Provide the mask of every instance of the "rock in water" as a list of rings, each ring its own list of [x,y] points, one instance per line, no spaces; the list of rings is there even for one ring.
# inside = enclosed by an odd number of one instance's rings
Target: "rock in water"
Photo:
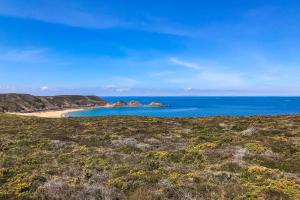
[[[126,102],[122,101],[117,101],[117,102],[112,104],[112,107],[123,107],[128,105]]]
[[[148,104],[148,106],[153,107],[164,107],[166,106],[160,103],[154,102],[150,102],[152,103]]]
[[[142,107],[143,106],[140,102],[136,101],[130,101],[129,103],[128,101],[128,106],[135,107]]]

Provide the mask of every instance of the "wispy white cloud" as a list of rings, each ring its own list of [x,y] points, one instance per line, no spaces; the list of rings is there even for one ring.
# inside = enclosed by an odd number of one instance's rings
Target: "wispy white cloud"
[[[269,84],[270,83],[277,83],[281,84],[285,82],[290,79],[293,79],[298,72],[295,69],[299,68],[295,66],[291,66],[291,64],[287,62],[286,61],[283,65],[279,59],[275,58],[271,58],[266,55],[266,53],[256,49],[252,49],[248,52],[247,52],[249,56],[249,60],[253,60],[253,68],[255,68],[255,73],[252,74],[252,80],[261,83]]]
[[[160,77],[170,75],[175,74],[175,71],[161,71],[159,72],[153,72],[149,73],[149,76],[152,77]]]
[[[196,89],[197,90],[204,90],[202,89],[209,90],[240,90],[247,89],[247,82],[244,78],[240,76],[235,74],[211,72],[201,72],[199,73],[186,75],[182,75],[179,77],[171,77],[165,78],[166,83],[167,82],[172,83],[178,87],[180,86],[182,87],[187,91]]]
[[[49,87],[47,86],[43,86],[39,89],[42,91],[45,91],[49,89]]]
[[[139,87],[140,81],[137,80],[132,78],[126,77],[115,77],[107,80],[104,80],[104,82],[108,82],[109,83],[102,87],[101,88],[100,86],[101,90],[106,91],[110,93],[126,93],[130,91],[133,87]]]
[[[68,3],[56,0],[48,1],[36,1],[29,4],[25,1],[19,0],[1,0],[0,15],[16,17],[25,19],[29,19],[51,23],[59,24],[76,27],[87,28],[102,29],[118,27],[123,27],[137,29],[145,31],[178,36],[190,37],[194,37],[197,35],[206,31],[206,29],[194,27],[189,27],[176,23],[172,20],[167,18],[167,17],[144,13],[134,18],[127,18],[109,10],[108,7],[99,6],[93,9],[88,8],[84,8],[84,4],[80,7],[73,2],[68,1]]]
[[[128,92],[133,88],[127,87],[126,87],[119,85],[118,85],[111,84],[107,85],[101,88],[101,90],[106,91],[112,93],[112,92],[119,93],[124,93]]]
[[[0,84],[0,92],[12,92],[16,90],[16,87],[14,85],[4,84]]]
[[[175,64],[178,65],[188,68],[194,69],[198,70],[202,68],[199,66],[199,64],[191,62],[183,61],[175,57],[173,57],[169,59],[170,62]]]
[[[221,67],[213,66],[201,65],[197,63],[179,59],[175,57],[169,59],[171,63],[181,66],[185,68],[190,68],[196,70],[192,73],[182,73],[181,76],[170,77],[166,80],[179,84],[181,84],[187,88],[204,88],[202,87],[211,88],[231,88],[229,89],[237,88],[241,88],[245,86],[246,82],[241,73],[233,72],[226,71],[219,69]]]
[[[185,91],[192,91],[194,89],[190,87],[187,88],[184,88]]]
[[[131,87],[134,86],[136,86],[141,82],[137,80],[132,78],[124,77],[118,77],[113,81],[119,85]]]
[[[297,27],[299,19],[295,17],[291,17],[285,13],[281,6],[267,6],[258,6],[251,10],[243,10],[233,14],[237,15],[234,20],[225,18],[221,21],[214,17],[207,23],[202,23],[199,20],[196,24],[191,24],[184,20],[180,22],[171,14],[164,14],[141,9],[140,11],[134,10],[133,17],[120,14],[114,10],[110,3],[102,4],[93,2],[94,7],[91,6],[91,2],[85,1],[63,1],[59,0],[43,1],[34,1],[14,0],[1,0],[0,15],[10,16],[28,19],[32,19],[46,22],[62,24],[69,26],[100,29],[104,28],[121,27],[131,28],[146,31],[179,36],[190,37],[223,42],[228,41],[230,45],[236,37],[257,35],[269,29],[273,29],[284,25],[289,28]],[[192,16],[195,17],[195,10],[192,9],[191,15],[187,13],[187,19]],[[293,21],[293,25],[286,26],[287,17],[289,22]],[[127,6],[129,8],[136,9],[136,7]],[[126,2],[124,4],[131,4]]]
[[[119,92],[123,92],[121,93],[125,92],[128,92],[132,89],[130,88],[116,88],[116,90],[114,91]]]
[[[46,54],[48,50],[43,48],[29,49],[13,49],[7,48],[9,49],[0,49],[0,60],[4,61],[23,62],[34,62],[41,61],[46,59]]]
[[[216,85],[223,88],[224,86],[228,88],[240,88],[245,86],[246,85],[245,80],[241,75],[241,74],[236,73],[220,72],[214,71],[216,72],[211,71],[213,72],[206,71],[208,72],[203,72],[198,75],[199,79],[208,81],[208,83],[215,85]]]
[[[68,3],[61,1],[55,1],[57,0],[49,1],[39,1],[31,2],[29,6],[26,1],[12,0],[1,0],[0,15],[10,16],[22,18],[42,21],[50,23],[55,23],[70,26],[89,28],[108,28],[112,27],[119,26],[123,23],[120,19],[107,14],[102,10],[91,11],[77,6],[75,2],[68,1]]]
[[[113,89],[117,87],[116,85],[112,84],[107,84],[109,85],[105,85],[104,88],[109,89]]]

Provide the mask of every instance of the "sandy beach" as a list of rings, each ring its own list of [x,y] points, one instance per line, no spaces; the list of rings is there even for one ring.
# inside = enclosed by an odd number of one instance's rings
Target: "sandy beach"
[[[99,108],[109,108],[114,107],[110,104],[107,104],[103,106],[98,106],[82,108],[71,109],[57,110],[44,111],[36,112],[25,113],[15,112],[7,112],[7,114],[11,114],[25,116],[32,116],[46,118],[59,118],[66,117],[66,114],[73,112],[77,112],[78,111],[94,109]]]
[[[35,112],[27,113],[6,113],[8,114],[12,114],[24,116],[32,116],[46,118],[60,118],[65,117],[66,114],[72,112],[80,111],[82,110],[86,110],[84,109],[64,109],[66,110],[50,111]]]

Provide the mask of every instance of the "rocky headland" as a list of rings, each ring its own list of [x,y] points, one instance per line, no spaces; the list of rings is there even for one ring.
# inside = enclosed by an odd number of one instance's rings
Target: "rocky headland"
[[[49,96],[35,96],[28,94],[14,94],[0,94],[0,113],[30,113],[56,111],[61,111],[79,109],[87,109],[103,107],[113,107],[111,108],[120,107],[141,107],[145,106],[154,107],[164,107],[165,105],[159,103],[153,102],[149,104],[144,105],[137,101],[132,100],[128,102],[122,101],[118,101],[114,103],[109,102],[97,96],[91,96],[71,95]]]
[[[86,108],[97,107],[106,105],[108,102],[96,96],[89,96],[71,95],[49,96],[35,96],[28,94],[0,94],[0,112],[18,112],[22,113],[37,112],[55,110],[71,109]]]

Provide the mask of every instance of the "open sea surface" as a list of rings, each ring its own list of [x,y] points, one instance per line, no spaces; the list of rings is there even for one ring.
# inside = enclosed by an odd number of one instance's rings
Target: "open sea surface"
[[[194,117],[217,116],[244,116],[267,115],[296,114],[300,114],[300,97],[101,97],[104,99],[111,102],[122,100],[127,102],[131,100],[136,100],[143,104],[147,104],[151,102],[158,102],[169,106],[161,108],[145,107],[140,107],[136,108],[132,107],[110,108],[101,108],[70,113],[66,116],[75,117],[104,116],[124,115],[137,116],[146,116],[169,117]]]

